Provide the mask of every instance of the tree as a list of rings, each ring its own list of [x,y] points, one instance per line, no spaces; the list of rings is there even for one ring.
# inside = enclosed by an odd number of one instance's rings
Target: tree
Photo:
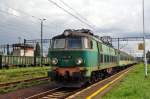
[[[147,61],[150,65],[150,52],[149,50],[146,54],[147,60]]]
[[[38,42],[37,41],[36,46],[34,52],[34,66],[38,65],[36,64],[37,62],[36,57],[40,57],[40,46]]]
[[[7,55],[10,55],[9,48],[9,44],[7,44]]]
[[[34,55],[35,57],[39,57],[40,55],[40,46],[38,41],[36,44],[35,52],[34,50]]]

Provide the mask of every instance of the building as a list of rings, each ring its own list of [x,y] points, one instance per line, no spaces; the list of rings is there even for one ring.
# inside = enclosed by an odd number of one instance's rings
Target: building
[[[22,44],[18,43],[20,44],[14,44],[12,45],[13,49],[12,54],[14,56],[34,56],[34,47],[32,45],[26,44]]]

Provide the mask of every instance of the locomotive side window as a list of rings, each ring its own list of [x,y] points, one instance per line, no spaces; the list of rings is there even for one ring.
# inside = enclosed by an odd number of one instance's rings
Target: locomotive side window
[[[63,39],[55,39],[54,42],[53,48],[65,48],[65,41],[67,40]]]
[[[87,38],[84,38],[84,48],[88,49],[92,49],[93,43],[91,42],[93,41]]]
[[[81,38],[68,38],[68,48],[71,49],[79,49],[77,48],[81,49],[82,47],[82,42]]]

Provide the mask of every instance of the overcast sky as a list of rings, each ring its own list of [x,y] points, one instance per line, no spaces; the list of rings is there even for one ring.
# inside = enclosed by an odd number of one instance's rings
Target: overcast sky
[[[6,43],[10,43],[18,41],[18,37],[29,39],[33,39],[40,38],[40,21],[36,18],[46,18],[46,21],[44,23],[44,38],[50,38],[55,35],[62,33],[64,29],[70,29],[87,28],[93,30],[97,35],[102,36],[106,35],[108,36],[117,37],[138,36],[142,36],[142,0],[62,0],[74,9],[87,20],[86,22],[92,26],[94,28],[91,28],[86,25],[82,23],[51,3],[47,0],[0,0],[0,44]],[[150,12],[149,14],[150,8],[150,2],[149,0],[145,0],[145,26],[146,34],[150,36]],[[52,0],[54,1],[67,10],[72,13],[76,15],[78,15],[72,11],[73,10],[68,8],[59,0]],[[147,49],[150,48],[148,45]],[[148,43],[150,41],[147,41],[147,45]]]

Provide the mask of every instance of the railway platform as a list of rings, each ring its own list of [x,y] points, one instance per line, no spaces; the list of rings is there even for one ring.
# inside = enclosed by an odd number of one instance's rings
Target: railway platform
[[[80,91],[73,95],[68,97],[67,99],[99,99],[107,92],[115,85],[118,84],[119,80],[120,82],[122,78],[123,80],[123,78],[129,71],[133,69],[133,67],[131,67],[125,70],[120,72],[120,73],[113,75],[113,76],[96,83],[94,85],[90,86],[85,89]]]

